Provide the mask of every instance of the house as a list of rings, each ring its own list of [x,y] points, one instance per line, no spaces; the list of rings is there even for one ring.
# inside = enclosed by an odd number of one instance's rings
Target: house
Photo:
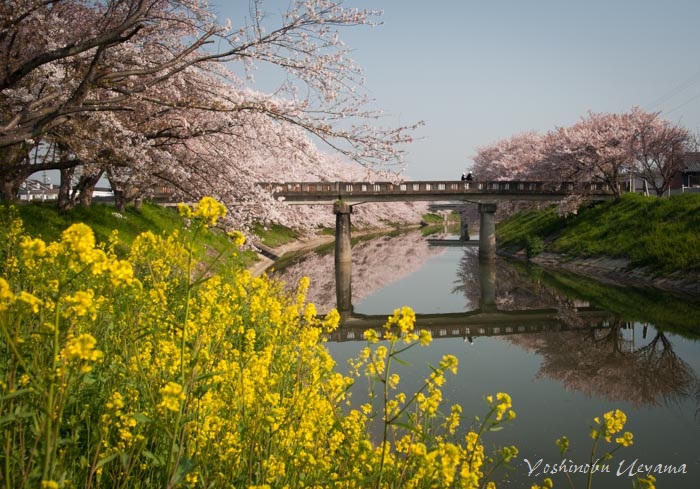
[[[28,179],[20,185],[19,194],[20,200],[24,201],[43,200],[41,201],[52,200],[56,200],[58,197],[58,187],[50,183],[33,179]]]
[[[34,179],[27,179],[21,186],[19,190],[19,198],[23,201],[34,201],[39,200],[43,201],[58,200],[59,186],[51,183]],[[103,187],[96,187],[93,192],[93,199],[113,200],[114,195],[111,188]]]
[[[700,152],[686,152],[683,156],[684,161],[680,171],[673,177],[670,183],[670,193],[681,193],[690,191],[695,192],[700,192]]]

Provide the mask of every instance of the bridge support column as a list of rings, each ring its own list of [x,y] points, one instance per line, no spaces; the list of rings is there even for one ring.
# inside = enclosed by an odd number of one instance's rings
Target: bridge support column
[[[352,212],[352,207],[348,204],[342,201],[335,201],[333,211],[336,216],[335,245],[335,269],[337,309],[341,314],[351,312],[352,308],[351,279],[352,273],[351,230],[351,223],[350,216]]]
[[[480,290],[481,294],[480,299],[480,308],[482,312],[494,312],[497,310],[496,297],[496,268],[495,261],[488,260],[484,260],[479,262],[479,268]]]
[[[460,240],[464,241],[468,241],[470,238],[468,228],[468,223],[466,214],[464,212],[460,212]]]
[[[494,203],[479,203],[478,208],[480,215],[479,248],[479,259],[493,261],[496,257],[495,213],[498,206]]]

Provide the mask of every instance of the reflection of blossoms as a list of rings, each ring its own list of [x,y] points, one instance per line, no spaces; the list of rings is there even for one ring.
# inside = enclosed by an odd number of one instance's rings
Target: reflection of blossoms
[[[678,401],[693,395],[693,390],[698,383],[698,378],[691,366],[674,352],[672,343],[659,331],[650,340],[644,341],[644,334],[639,332],[640,325],[625,325],[609,320],[606,328],[585,328],[577,330],[509,336],[508,340],[522,348],[540,355],[543,360],[536,377],[561,381],[568,389],[580,392],[590,397],[602,397],[611,401],[633,402],[637,406],[654,406]],[[633,343],[625,338],[635,338]],[[633,377],[628,372],[638,372]]]
[[[495,274],[495,301],[499,310],[512,310],[539,309],[545,307],[557,308],[559,315],[572,326],[577,320],[574,302],[564,294],[538,280],[533,280],[521,272],[511,263],[499,258],[495,263],[495,270],[490,271]],[[477,304],[482,294],[480,274],[489,272],[484,268],[490,265],[479,263],[478,248],[474,247],[464,248],[464,253],[459,263],[458,276],[453,291],[463,293],[468,303]]]
[[[357,303],[374,292],[400,279],[414,271],[423,263],[432,257],[444,252],[444,248],[431,247],[419,231],[415,231],[392,237],[382,237],[358,243],[352,247],[353,266],[352,271],[352,287],[353,303]],[[315,304],[320,314],[325,313],[336,307],[334,263],[334,253],[323,255],[311,252],[304,260],[272,275],[281,278],[289,287],[293,287],[304,276],[311,278],[307,299]]]

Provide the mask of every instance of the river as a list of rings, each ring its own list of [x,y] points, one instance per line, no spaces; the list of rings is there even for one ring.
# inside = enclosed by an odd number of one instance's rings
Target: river
[[[457,403],[463,408],[463,427],[467,428],[474,416],[486,414],[485,395],[509,392],[517,417],[502,430],[486,434],[486,448],[514,444],[520,451],[511,468],[495,477],[499,487],[527,488],[551,475],[557,487],[570,487],[562,474],[550,474],[564,459],[566,468],[588,464],[593,440],[589,436],[594,417],[617,408],[628,414],[625,429],[634,433],[634,445],[616,450],[605,471],[594,475],[592,488],[632,488],[632,474],[652,470],[659,488],[697,488],[700,476],[700,303],[650,290],[612,287],[578,277],[500,259],[485,279],[484,267],[479,264],[476,247],[432,247],[419,231],[353,244],[352,311],[359,315],[390,315],[394,309],[406,305],[423,315],[463,313],[462,324],[435,329],[430,347],[410,350],[409,366],[401,366],[401,391],[416,389],[444,354],[455,355],[459,361],[459,374],[448,378],[443,390],[445,406]],[[304,274],[312,279],[308,297],[322,313],[335,306],[333,253],[325,255],[309,254],[305,260],[273,275],[293,285]],[[326,343],[341,371],[347,371],[347,361],[366,345],[359,334],[339,334]],[[477,327],[479,313],[489,318],[508,312],[513,318],[486,328]],[[554,442],[564,434],[569,438],[571,448],[562,458]],[[362,384],[353,389],[353,405],[359,405],[367,400]],[[531,323],[526,311],[544,311],[543,321]],[[583,476],[572,475],[576,488],[585,487]],[[656,474],[659,465],[677,473]]]

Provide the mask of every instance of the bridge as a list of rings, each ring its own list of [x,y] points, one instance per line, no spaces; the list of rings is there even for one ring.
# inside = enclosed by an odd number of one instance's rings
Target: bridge
[[[608,185],[598,182],[499,181],[409,181],[396,183],[390,182],[307,182],[261,183],[257,184],[275,196],[283,198],[287,203],[295,205],[331,204],[337,201],[343,201],[350,205],[354,205],[371,202],[422,201],[462,201],[478,203],[493,203],[516,200],[533,201],[559,201],[573,194],[585,195],[587,199],[598,200],[609,199],[613,194]]]
[[[421,201],[466,202],[477,203],[480,215],[479,248],[479,261],[494,261],[496,253],[495,216],[498,201],[559,201],[571,195],[581,195],[590,200],[605,200],[614,197],[613,191],[605,184],[598,182],[494,181],[419,181],[393,182],[337,182],[270,182],[257,184],[262,188],[291,205],[307,205],[332,204],[336,216],[335,245],[336,292],[339,311],[350,311],[352,258],[351,251],[351,225],[350,216],[354,205],[373,202]]]
[[[482,336],[501,336],[519,334],[538,333],[550,331],[564,331],[572,329],[561,317],[561,312],[555,309],[505,310],[479,309],[462,313],[416,314],[415,330],[423,329],[429,331],[434,338],[442,338],[461,337],[469,340]],[[363,341],[365,330],[374,329],[382,337],[384,330],[383,326],[387,321],[389,315],[366,315],[353,312],[342,316],[340,327],[326,335],[327,340],[332,342]],[[610,313],[589,307],[577,307],[575,313],[579,327],[594,328],[606,328],[614,318]]]

